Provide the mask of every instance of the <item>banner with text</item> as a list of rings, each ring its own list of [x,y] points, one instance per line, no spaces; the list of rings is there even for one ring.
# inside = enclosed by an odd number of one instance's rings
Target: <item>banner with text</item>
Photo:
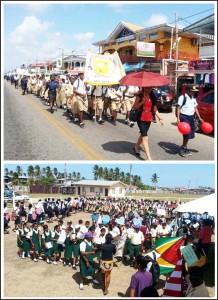
[[[137,47],[136,51],[137,49],[137,54],[135,55],[142,57],[153,57],[157,56],[155,54],[155,43],[149,43],[141,42],[137,42],[136,49]]]
[[[89,50],[88,49],[86,57],[85,76],[85,82],[86,82],[92,85],[108,85],[119,84],[119,81],[125,74],[122,63],[121,62],[119,56],[117,52],[112,53],[114,54],[106,53],[102,55],[103,54],[97,54]]]

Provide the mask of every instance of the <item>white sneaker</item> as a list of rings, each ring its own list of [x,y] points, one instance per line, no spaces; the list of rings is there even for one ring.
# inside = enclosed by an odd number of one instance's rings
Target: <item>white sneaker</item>
[[[84,288],[83,284],[80,284],[79,287],[80,290],[84,290]]]
[[[22,256],[22,259],[25,259],[25,256]]]
[[[63,109],[66,109],[68,107],[65,105],[64,104]]]
[[[35,257],[34,262],[38,262],[38,261]]]
[[[68,266],[71,267],[72,266],[71,263],[68,263]]]
[[[57,265],[57,262],[55,261],[52,263],[55,265]]]
[[[62,258],[61,260],[60,258],[59,262],[63,262]]]
[[[32,257],[30,256],[32,255],[28,254],[28,258]]]
[[[43,259],[40,255],[38,258],[39,260],[43,260]]]

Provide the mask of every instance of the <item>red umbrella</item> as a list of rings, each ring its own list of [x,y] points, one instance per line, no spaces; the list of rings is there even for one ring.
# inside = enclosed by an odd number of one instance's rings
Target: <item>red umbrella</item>
[[[153,87],[157,86],[168,85],[170,82],[170,80],[166,77],[157,73],[142,71],[143,72],[138,72],[129,74],[120,79],[120,84],[128,86],[148,87]]]

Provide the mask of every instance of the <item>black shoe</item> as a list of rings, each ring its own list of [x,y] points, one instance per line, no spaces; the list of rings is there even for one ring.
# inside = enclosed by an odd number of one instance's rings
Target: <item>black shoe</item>
[[[80,128],[84,128],[85,123],[84,125],[84,123],[80,123]]]
[[[130,122],[130,125],[128,126],[132,127],[136,124],[134,122]]]
[[[50,112],[51,113],[52,113],[53,115],[54,111],[51,107]]]
[[[137,153],[134,146],[133,148],[134,154],[139,157],[140,155],[140,153],[138,151]]]
[[[103,124],[104,122],[101,118],[98,122],[99,124]]]
[[[187,153],[186,155],[187,148],[185,146],[181,146],[179,153],[182,157],[186,157]]]

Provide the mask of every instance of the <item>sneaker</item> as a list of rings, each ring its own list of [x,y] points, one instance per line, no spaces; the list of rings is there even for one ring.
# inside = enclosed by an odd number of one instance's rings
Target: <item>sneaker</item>
[[[84,288],[83,284],[80,284],[79,287],[80,290],[84,290]]]
[[[100,118],[98,122],[100,123],[98,124],[103,124],[103,120],[101,119]]]
[[[77,270],[77,268],[74,264],[72,268],[75,270]]]
[[[65,261],[63,264],[64,268],[66,265]]]
[[[57,265],[57,262],[55,261],[52,263],[55,265]]]
[[[72,266],[71,263],[68,263],[68,266],[71,267]]]
[[[40,255],[38,258],[39,260],[43,260],[43,259]]]
[[[93,283],[97,285],[101,283],[96,279],[95,280],[94,278]]]
[[[32,255],[28,254],[28,258],[32,257],[30,256]]]
[[[116,125],[116,121],[114,119],[113,124],[115,127]]]
[[[186,149],[186,155],[188,156],[192,156],[192,152],[191,154],[190,150]]]
[[[59,259],[59,262],[63,262],[63,260],[61,259]]]
[[[125,124],[129,125],[130,124],[129,120],[125,120]]]
[[[49,265],[51,263],[49,259],[46,260],[46,261]]]
[[[38,261],[35,257],[34,262],[38,262]]]
[[[132,127],[136,124],[134,122],[130,122],[129,126]]]
[[[96,119],[94,115],[92,118],[93,123],[94,121],[95,123],[95,119]]]
[[[22,256],[22,259],[25,259],[25,256]]]
[[[183,146],[181,146],[179,153],[182,157],[186,157],[186,152],[187,148]]]
[[[78,262],[74,265],[79,266],[79,262]]]
[[[84,123],[80,123],[80,128],[84,128],[85,123],[84,125]]]

